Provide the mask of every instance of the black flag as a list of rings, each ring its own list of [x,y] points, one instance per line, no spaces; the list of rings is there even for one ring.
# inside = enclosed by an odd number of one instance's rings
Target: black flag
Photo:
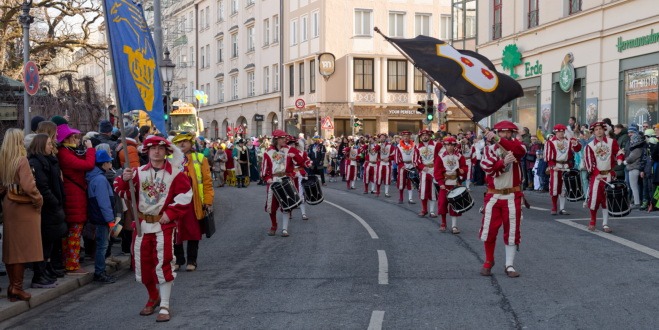
[[[475,122],[491,115],[498,110],[505,104],[523,95],[523,91],[519,83],[507,75],[499,73],[489,59],[475,52],[466,50],[457,50],[445,42],[428,36],[418,36],[412,39],[388,38],[386,39],[396,45],[411,58],[415,66],[429,74],[431,78],[444,87],[447,95],[456,99],[471,111]]]

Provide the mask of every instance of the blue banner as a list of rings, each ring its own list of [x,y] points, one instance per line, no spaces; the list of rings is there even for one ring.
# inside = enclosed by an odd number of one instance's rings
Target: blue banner
[[[146,22],[141,4],[136,3],[132,0],[104,0],[104,8],[108,38],[108,45],[111,49],[113,74],[115,78],[115,88],[117,88],[118,104],[121,113],[127,113],[133,110],[141,110],[146,112],[154,126],[161,132],[166,134],[164,118],[163,92],[160,73],[156,60],[156,49],[150,31]]]

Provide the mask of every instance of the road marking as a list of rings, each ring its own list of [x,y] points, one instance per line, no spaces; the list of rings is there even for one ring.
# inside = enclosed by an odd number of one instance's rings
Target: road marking
[[[618,219],[622,220],[627,219],[659,219],[659,216],[646,216],[628,217],[630,216],[622,217],[613,217],[609,216],[609,219],[614,220]],[[561,221],[575,221],[590,220],[590,218],[576,218],[572,219],[561,219]],[[603,218],[597,218],[598,220]]]
[[[377,239],[379,238],[377,234],[375,232],[365,220],[353,212],[349,210],[331,202],[327,201],[324,202],[327,203],[341,210],[350,215],[362,224],[363,227],[367,230],[370,235],[372,239]]]
[[[646,254],[658,259],[659,259],[659,251],[653,249],[626,239],[613,235],[609,233],[605,233],[600,231],[592,231],[588,230],[587,226],[576,223],[571,220],[566,219],[561,219],[556,221],[573,227],[601,237]],[[590,220],[589,218],[582,220]],[[640,218],[646,218],[644,217],[637,217]],[[579,218],[574,220],[580,220]]]
[[[385,311],[373,311],[372,314],[369,325],[368,330],[378,330],[382,329],[383,320]]]
[[[550,211],[550,209],[543,208],[532,206],[530,206],[530,210],[531,209],[542,211]]]
[[[388,261],[385,250],[377,250],[378,254],[379,266],[379,273],[378,280],[379,284],[381,284],[385,285],[389,284],[388,279]]]

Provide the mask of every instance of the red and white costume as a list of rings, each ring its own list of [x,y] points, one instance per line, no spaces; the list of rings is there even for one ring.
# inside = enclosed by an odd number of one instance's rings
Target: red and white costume
[[[472,145],[468,143],[464,144],[458,144],[461,146],[462,152],[463,157],[464,157],[467,168],[466,175],[464,178],[465,185],[469,190],[471,183],[473,170],[472,169],[472,164],[475,164],[475,162],[472,163],[472,157],[474,157],[473,153],[474,149]]]
[[[467,172],[467,165],[464,157],[460,151],[456,141],[454,137],[446,137],[443,142],[445,144],[452,144],[456,148],[451,152],[445,149],[438,151],[435,158],[434,177],[439,187],[438,196],[438,213],[442,219],[440,230],[444,231],[446,228],[446,214],[450,213],[453,223],[454,233],[458,234],[455,217],[462,215],[449,208],[447,196],[450,190],[460,185],[464,179]],[[444,186],[444,189],[440,188]]]
[[[520,244],[521,235],[520,228],[522,214],[521,209],[523,194],[521,187],[523,175],[520,163],[527,152],[524,146],[519,140],[501,138],[497,144],[491,144],[484,149],[484,154],[481,159],[481,166],[487,177],[486,180],[488,189],[484,199],[484,212],[480,233],[480,237],[484,244],[486,256],[481,274],[487,275],[494,264],[494,250],[499,229],[503,227],[503,239],[506,246],[506,270],[511,267],[514,259],[516,246]],[[516,125],[508,121],[501,121],[493,127],[498,131],[517,131]],[[504,160],[509,151],[514,156],[515,161],[506,165]]]
[[[380,188],[381,184],[385,184],[385,196],[389,198],[389,186],[391,183],[391,176],[392,166],[391,162],[395,161],[396,152],[394,146],[388,142],[384,142],[379,145],[380,150],[379,151],[376,182],[377,188],[376,195],[379,196],[380,192]]]
[[[380,146],[374,143],[366,145],[365,159],[363,173],[364,193],[368,193],[368,189],[371,185],[371,191],[374,191],[377,176],[378,160],[380,150]]]
[[[149,163],[138,168],[133,168],[133,177],[130,182],[124,181],[122,177],[117,177],[114,182],[114,190],[120,197],[130,201],[130,183],[134,186],[136,194],[136,202],[138,214],[138,223],[133,225],[139,225],[141,230],[141,236],[137,236],[137,231],[133,231],[132,249],[136,280],[145,285],[149,294],[149,301],[146,306],[154,306],[159,297],[165,305],[169,308],[169,296],[171,292],[171,284],[177,275],[173,270],[175,259],[173,251],[176,222],[181,220],[188,212],[195,212],[190,206],[192,202],[193,192],[189,177],[177,166],[173,166],[168,160],[164,160],[164,167],[157,170]],[[148,152],[151,146],[165,145],[170,155],[174,150],[169,141],[156,136],[145,139],[144,144],[144,152]],[[164,214],[171,220],[163,225],[159,222]],[[160,284],[160,292],[158,292],[156,284]]]
[[[560,139],[555,135],[545,144],[544,159],[547,161],[550,175],[549,193],[552,199],[552,214],[556,214],[557,210],[557,200],[560,194],[560,208],[561,214],[568,214],[564,211],[565,203],[565,194],[563,191],[563,172],[570,170],[570,165],[573,161],[574,153],[581,151],[581,145],[574,139],[570,139],[564,138]],[[554,132],[566,132],[566,126],[558,124],[554,126]]]
[[[360,148],[356,145],[355,145],[344,148],[343,153],[346,159],[345,166],[346,179],[347,189],[354,189],[355,181],[357,177],[358,164],[361,158]]]
[[[610,182],[615,176],[613,169],[618,161],[622,161],[624,155],[618,155],[619,147],[615,139],[606,138],[606,133],[601,139],[595,138],[586,146],[585,153],[585,166],[587,171],[590,175],[589,192],[587,200],[587,204],[591,214],[591,219],[589,229],[594,230],[596,222],[596,215],[598,208],[602,207],[604,231],[610,232],[608,225],[608,214],[606,200],[605,188],[606,182]],[[597,126],[606,127],[602,122],[597,122],[590,125],[591,132]]]
[[[312,166],[312,162],[308,155],[306,151],[299,149],[298,139],[292,136],[290,136],[288,140],[289,146],[287,147],[296,149],[301,152],[301,155],[304,162],[300,164],[296,163],[296,158],[292,158],[294,165],[294,175],[295,175],[298,194],[302,202],[299,206],[302,213],[302,220],[308,220],[306,209],[304,193],[304,189],[301,181],[307,177],[307,173],[305,168],[309,168]]]
[[[420,182],[419,187],[419,195],[422,202],[422,210],[419,214],[419,216],[425,216],[428,212],[428,200],[435,201],[436,199],[436,189],[433,184],[435,147],[436,148],[434,141],[430,140],[426,143],[421,140],[416,144],[413,161],[415,166],[418,169]],[[431,137],[433,131],[426,130],[422,130],[419,135],[420,137],[426,134]],[[430,203],[430,216],[435,218],[434,207],[435,203]],[[442,146],[436,146],[439,148]]]
[[[410,203],[413,203],[412,194],[412,184],[408,177],[408,172],[415,167],[413,162],[415,146],[414,141],[405,142],[405,140],[401,140],[396,150],[395,158],[398,168],[398,173],[397,184],[399,191],[399,203],[403,203],[403,190],[408,189],[408,199]],[[400,134],[410,136],[410,132],[405,131]]]

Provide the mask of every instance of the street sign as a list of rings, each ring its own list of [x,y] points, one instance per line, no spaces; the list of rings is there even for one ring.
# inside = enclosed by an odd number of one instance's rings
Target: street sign
[[[438,112],[445,112],[447,109],[448,108],[446,103],[444,102],[440,102],[437,107]]]
[[[39,88],[39,84],[40,80],[38,70],[36,63],[32,61],[28,61],[24,66],[23,77],[24,85],[26,92],[30,95],[34,95],[38,92]]]
[[[326,117],[324,117],[321,122],[321,126],[323,129],[330,130],[334,129],[334,126],[332,121],[330,117],[328,116]]]
[[[302,99],[300,98],[295,101],[295,106],[297,109],[301,109],[305,107],[305,101]]]

